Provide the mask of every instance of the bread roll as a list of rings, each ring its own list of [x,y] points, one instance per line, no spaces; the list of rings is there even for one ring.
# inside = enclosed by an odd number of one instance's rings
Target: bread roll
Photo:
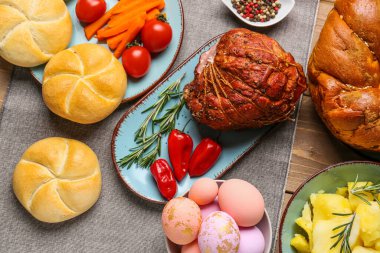
[[[101,174],[97,157],[95,153],[84,143],[75,140],[53,137],[38,141],[28,148],[21,158],[20,162],[16,166],[13,177],[13,188],[16,196],[24,207],[29,212],[37,219],[44,222],[53,223],[64,221],[77,216],[83,213],[93,206],[99,197],[101,189]]]
[[[64,1],[60,0],[0,0],[0,56],[11,63],[23,67],[33,67],[47,62],[53,55],[66,48],[71,40],[72,30],[72,24],[70,16]]]
[[[318,41],[310,58],[308,72],[310,81],[309,86],[313,101],[320,116],[332,133],[339,139],[355,148],[372,151],[380,152],[380,66],[379,62],[380,56],[380,0],[336,0],[334,9],[330,13],[322,30]]]
[[[102,120],[111,114],[120,104],[124,96],[127,84],[126,75],[122,65],[112,54],[108,49],[99,45],[86,43],[78,45],[63,51],[55,55],[48,63],[45,68],[42,93],[44,101],[49,109],[56,114],[71,121],[84,124],[91,124]]]

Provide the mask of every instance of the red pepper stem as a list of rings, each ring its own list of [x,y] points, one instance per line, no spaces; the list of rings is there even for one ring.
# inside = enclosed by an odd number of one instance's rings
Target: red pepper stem
[[[191,121],[193,120],[191,119],[189,119],[183,128],[182,131],[183,133],[185,130],[185,129],[190,122]]]

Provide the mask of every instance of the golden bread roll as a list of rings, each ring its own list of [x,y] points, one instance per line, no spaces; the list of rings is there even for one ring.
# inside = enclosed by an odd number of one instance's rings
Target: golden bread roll
[[[40,221],[51,223],[61,222],[77,216],[83,213],[93,206],[99,197],[101,189],[101,174],[97,157],[95,153],[84,143],[74,140],[55,137],[39,140],[27,149],[16,166],[13,177],[13,188],[16,196],[21,203],[30,214]]]
[[[84,43],[73,47],[60,52],[53,57],[45,67],[42,92],[44,101],[48,108],[57,115],[77,123],[88,124],[99,122],[108,116],[118,107],[122,100],[126,91],[127,81],[126,74],[122,65],[107,48],[94,44]]]
[[[322,30],[318,41],[309,60],[308,73],[310,82],[309,87],[313,101],[320,116],[326,125],[337,138],[355,148],[372,151],[380,152],[380,66],[379,62],[380,56],[380,0],[336,0],[334,9],[330,13]]]
[[[24,67],[33,67],[45,63],[55,54],[67,47],[71,39],[72,31],[72,24],[70,15],[63,0],[0,0],[0,56],[9,62],[16,65]]]

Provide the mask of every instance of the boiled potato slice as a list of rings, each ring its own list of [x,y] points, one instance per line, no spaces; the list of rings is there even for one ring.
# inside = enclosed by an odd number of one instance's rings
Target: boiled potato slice
[[[331,238],[339,233],[343,231],[343,227],[335,231],[334,228],[351,221],[353,216],[345,216],[345,217],[327,220],[320,220],[316,222],[314,227],[313,234],[313,241],[314,245],[313,246],[312,253],[339,253],[341,248],[342,242],[340,242],[334,249],[330,249],[332,245],[334,245],[338,238]],[[350,236],[350,247],[352,248],[360,243],[359,235],[360,233],[360,220],[356,217],[353,224]]]
[[[336,194],[340,195],[346,198],[348,197],[348,187],[338,187],[336,191]]]
[[[377,202],[371,202],[371,205],[364,203],[359,204],[356,210],[357,216],[361,217],[360,218],[360,233],[365,247],[375,247],[377,242],[380,240],[380,208]]]
[[[295,234],[294,239],[293,237],[290,244],[296,249],[298,253],[310,253],[310,248],[309,244],[304,236],[299,234]]]
[[[337,218],[333,213],[341,213],[343,214],[352,213],[351,207],[349,201],[345,198],[340,195],[336,194],[311,194],[310,198],[313,208],[313,221],[314,225],[317,221],[323,220],[327,220]]]
[[[300,227],[307,233],[309,241],[309,252],[312,247],[312,228],[313,222],[312,224],[311,210],[310,205],[307,203],[306,203],[302,212],[302,216],[295,221],[298,226]]]
[[[375,249],[379,251],[380,253],[380,240],[378,240],[375,244]]]
[[[364,202],[363,200],[356,196],[351,193],[352,188],[355,186],[355,188],[360,187],[366,186],[366,185],[370,186],[374,184],[371,182],[349,182],[348,185],[349,196],[348,197],[352,210],[355,211],[358,205]],[[369,201],[373,201],[374,199],[372,194],[367,192],[363,192],[361,196]]]
[[[361,247],[363,246],[359,246],[355,247],[352,253],[378,253],[379,251],[369,248]]]

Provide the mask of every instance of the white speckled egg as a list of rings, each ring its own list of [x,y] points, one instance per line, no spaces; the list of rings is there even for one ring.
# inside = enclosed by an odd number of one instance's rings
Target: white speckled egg
[[[211,213],[203,222],[198,236],[198,241],[199,247],[202,253],[218,253],[223,252],[234,253],[238,252],[240,241],[240,234],[239,229],[236,223],[232,217],[226,213],[221,211]]]

